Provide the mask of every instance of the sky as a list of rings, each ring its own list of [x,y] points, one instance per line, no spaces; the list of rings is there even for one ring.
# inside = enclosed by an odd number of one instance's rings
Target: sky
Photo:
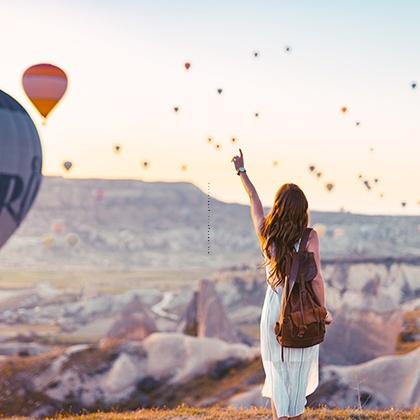
[[[419,214],[420,96],[420,3],[416,1],[331,1],[170,0],[128,1],[64,0],[46,1],[0,0],[2,15],[2,66],[0,72],[0,88],[13,96],[28,110],[40,133],[44,156],[43,174],[80,178],[127,178],[148,181],[190,181],[214,197],[229,202],[249,203],[248,198],[230,160],[242,148],[247,172],[265,206],[272,206],[275,192],[284,182],[295,182],[305,191],[311,209],[372,214]],[[52,63],[62,68],[69,77],[68,91],[52,112],[45,127],[22,89],[21,76],[26,68],[36,63]],[[73,161],[72,171],[66,175],[61,167],[64,160]],[[373,188],[368,192],[358,174],[370,180]],[[312,164],[323,174],[319,179],[307,168]],[[121,144],[120,155],[113,153],[113,144]],[[328,181],[335,185],[330,193],[324,186]],[[141,167],[144,160],[151,162],[148,169]],[[413,81],[419,82],[417,90],[410,87]],[[188,72],[184,67],[185,61],[192,63]],[[187,171],[179,170],[182,164],[187,164]],[[209,136],[214,144],[206,143]]]

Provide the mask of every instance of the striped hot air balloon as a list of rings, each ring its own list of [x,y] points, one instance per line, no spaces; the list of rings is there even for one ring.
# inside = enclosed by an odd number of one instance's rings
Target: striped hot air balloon
[[[67,76],[63,70],[58,67],[51,64],[38,64],[30,67],[25,71],[22,78],[22,82],[25,93],[34,105],[45,121],[49,114],[61,99],[66,91],[68,82]]]

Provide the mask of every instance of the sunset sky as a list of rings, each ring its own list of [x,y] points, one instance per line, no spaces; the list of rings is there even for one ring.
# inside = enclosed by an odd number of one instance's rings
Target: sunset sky
[[[420,187],[420,2],[379,0],[342,2],[335,1],[159,0],[71,0],[44,1],[0,0],[1,14],[2,64],[0,74],[0,88],[15,97],[30,113],[39,130],[44,150],[44,175],[63,175],[62,160],[70,160],[75,164],[70,177],[134,178],[149,181],[191,181],[206,192],[209,181],[211,195],[223,201],[249,203],[230,160],[241,146],[245,157],[245,166],[265,206],[272,206],[275,191],[285,182],[294,182],[302,186],[313,210],[345,210],[373,214],[420,214]],[[42,126],[40,117],[24,94],[21,83],[22,73],[28,66],[45,62],[60,66],[69,76],[69,87],[62,101],[51,114],[47,126]],[[368,192],[358,177],[359,172],[370,179],[374,189]],[[324,174],[319,180],[307,169],[314,164]],[[116,156],[111,149],[114,143],[122,144],[122,153]],[[208,137],[222,146],[220,152],[207,142]],[[150,161],[150,168],[145,171],[139,163],[144,160]],[[324,189],[328,181],[336,187],[329,193]],[[188,72],[183,65],[187,61],[192,64]],[[189,165],[187,171],[180,171],[181,164]],[[419,85],[415,90],[410,87],[415,80]],[[344,105],[349,109],[344,115],[340,110]],[[237,145],[230,142],[231,137],[238,138]]]

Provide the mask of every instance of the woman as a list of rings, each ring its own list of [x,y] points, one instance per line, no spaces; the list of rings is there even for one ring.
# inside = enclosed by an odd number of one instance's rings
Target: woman
[[[240,156],[234,156],[232,160],[250,199],[252,220],[258,237],[266,268],[267,281],[267,288],[262,311],[260,327],[261,355],[266,377],[262,392],[262,396],[270,398],[274,420],[281,419],[301,419],[306,405],[306,396],[312,393],[318,385],[318,374],[319,344],[304,348],[292,348],[284,347],[284,362],[281,361],[281,346],[276,339],[274,331],[274,326],[279,317],[282,288],[286,274],[286,256],[292,253],[293,247],[297,250],[304,230],[309,224],[309,217],[308,203],[304,194],[298,186],[292,183],[287,183],[280,187],[275,196],[274,204],[269,214],[265,217],[262,205],[257,193],[246,173],[242,151],[239,148]],[[324,280],[321,271],[320,263],[319,240],[316,231],[312,229],[308,239],[306,250],[313,253],[317,268],[317,275],[311,280],[313,289],[317,296],[320,304],[325,306]],[[331,314],[327,310],[326,324],[330,324],[333,320]]]

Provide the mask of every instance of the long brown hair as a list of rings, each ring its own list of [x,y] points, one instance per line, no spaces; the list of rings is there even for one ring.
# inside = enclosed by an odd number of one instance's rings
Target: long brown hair
[[[263,266],[270,266],[268,281],[274,292],[277,286],[284,284],[285,278],[290,267],[291,257],[294,245],[301,237],[308,224],[308,202],[303,192],[296,184],[290,183],[286,183],[280,187],[275,196],[274,204],[264,221],[261,232],[264,239],[262,249],[268,258],[264,261]],[[274,248],[274,256],[271,252],[271,244]]]

